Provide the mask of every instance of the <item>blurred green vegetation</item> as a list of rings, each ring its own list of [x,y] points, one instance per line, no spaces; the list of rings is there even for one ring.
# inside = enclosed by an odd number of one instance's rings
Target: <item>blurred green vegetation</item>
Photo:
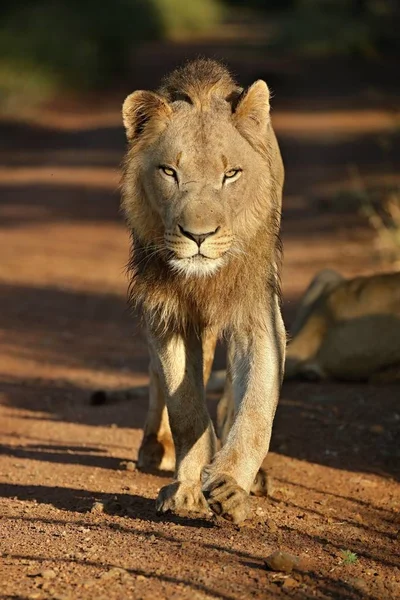
[[[294,0],[286,2],[291,7],[283,17],[275,41],[275,45],[288,51],[296,51],[302,54],[320,56],[336,54],[353,55],[376,58],[388,54],[400,54],[400,37],[398,33],[400,24],[400,8],[398,0]],[[260,4],[262,0],[251,0]],[[264,2],[264,7],[269,3]]]
[[[32,102],[37,96],[42,99],[57,90],[66,88],[86,90],[106,86],[124,75],[128,70],[133,49],[146,40],[169,38],[182,33],[203,30],[219,22],[223,6],[216,0],[129,0],[0,0],[0,96],[3,106],[8,102],[25,101],[28,94]]]
[[[269,51],[322,55],[329,53],[360,54],[364,56],[375,56],[387,52],[400,52],[399,23],[399,4],[396,0],[71,0],[0,0],[0,107],[10,103],[14,108],[19,101],[42,99],[62,89],[87,90],[109,86],[123,77],[132,67],[132,51],[146,40],[166,39],[193,32],[205,31],[216,26],[225,13],[240,22],[241,9],[260,12],[265,22],[270,14],[275,24],[276,37],[268,42]]]

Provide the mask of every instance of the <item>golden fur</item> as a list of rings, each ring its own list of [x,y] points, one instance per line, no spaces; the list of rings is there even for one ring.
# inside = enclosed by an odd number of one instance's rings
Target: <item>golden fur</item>
[[[285,378],[304,377],[308,378],[365,381],[387,381],[400,380],[400,273],[379,274],[367,277],[359,277],[347,280],[333,271],[323,271],[311,283],[301,302],[299,311],[293,327],[293,338],[287,348],[285,372]]]
[[[344,279],[338,272],[326,269],[317,274],[302,297],[291,331],[291,339],[286,350],[285,379],[303,378],[316,380],[325,379],[387,383],[400,380],[400,272]],[[218,408],[218,427],[223,438],[225,429],[229,429],[234,414],[229,396],[225,395]],[[221,390],[225,386],[226,371],[216,371],[211,374],[209,389],[215,392]]]
[[[209,134],[212,142],[217,140],[215,107],[222,103],[224,110],[232,109],[226,98],[239,95],[239,89],[222,66],[212,61],[196,61],[178,70],[165,80],[156,99],[150,101],[155,95],[150,92],[135,92],[125,101],[124,118],[126,123],[131,123],[135,115],[132,105],[140,94],[140,106],[136,109],[139,128],[143,126],[144,95],[149,95],[150,113],[146,127],[129,147],[126,157],[122,182],[123,208],[132,231],[132,254],[130,264],[131,283],[130,294],[132,302],[141,306],[148,313],[152,313],[162,322],[176,328],[186,327],[188,317],[191,322],[196,321],[200,329],[211,326],[221,332],[234,321],[251,325],[248,319],[256,320],[258,315],[251,310],[259,299],[263,303],[266,283],[279,294],[280,248],[279,237],[283,168],[272,127],[258,141],[247,124],[247,118],[254,129],[257,123],[251,114],[251,107],[239,105],[239,113],[246,113],[243,118],[243,128],[247,128],[251,144],[262,146],[262,156],[258,155],[265,172],[258,174],[254,191],[256,195],[249,204],[242,200],[243,210],[235,220],[236,247],[228,249],[234,254],[213,277],[187,278],[171,271],[168,264],[168,243],[163,247],[154,242],[165,236],[165,226],[157,211],[150,206],[141,179],[144,147],[153,150],[152,140],[156,140],[165,126],[164,116],[182,110],[181,104],[190,104],[180,98],[189,98],[203,115],[202,130],[197,131],[196,138]],[[220,231],[216,240],[221,245],[232,233],[229,223],[225,223],[224,231]],[[245,267],[250,263],[266,265],[263,269],[254,270]],[[213,221],[227,221],[221,209],[221,214],[215,214]],[[246,96],[255,96],[256,109],[259,101],[251,86]],[[173,110],[166,100],[172,101]],[[127,125],[128,133],[133,126]]]
[[[269,117],[269,91],[264,81],[257,81],[245,91],[238,87],[224,67],[215,61],[197,60],[176,71],[166,78],[158,92],[138,91],[128,96],[123,107],[123,118],[129,143],[122,179],[122,205],[132,236],[132,249],[129,270],[131,303],[140,309],[147,327],[151,360],[150,407],[138,460],[141,467],[172,468],[175,458],[171,449],[171,428],[176,452],[175,482],[161,489],[157,502],[157,510],[210,509],[235,523],[244,519],[248,511],[247,496],[267,450],[283,371],[285,333],[279,307],[280,242],[279,237],[283,168],[279,150]],[[217,441],[204,403],[204,384],[210,371],[216,338],[224,334],[228,342],[232,397],[236,407],[234,424],[224,438],[224,446],[217,453]]]

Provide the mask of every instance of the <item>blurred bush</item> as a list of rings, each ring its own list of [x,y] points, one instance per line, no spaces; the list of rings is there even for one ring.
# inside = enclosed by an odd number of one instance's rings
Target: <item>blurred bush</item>
[[[231,0],[225,0],[225,4],[238,8],[243,8],[250,9],[267,11],[284,10],[295,5],[298,0]]]
[[[28,93],[32,102],[36,97],[43,97],[63,88],[91,89],[108,85],[128,71],[133,48],[145,40],[169,38],[178,34],[206,29],[219,21],[222,5],[216,0],[127,0],[1,0],[0,16],[0,94],[4,104],[7,100],[13,102],[18,98],[25,100]]]
[[[398,54],[400,50],[400,38],[398,33],[400,22],[400,9],[398,0],[294,0],[291,4],[292,10],[286,11],[286,15],[281,22],[276,40],[276,45],[287,50],[295,50],[301,53],[310,54],[321,56],[329,54],[353,54],[368,57],[378,56],[384,54]]]
[[[127,73],[132,63],[132,50],[146,40],[168,39],[195,31],[203,31],[217,25],[225,9],[231,19],[241,22],[241,15],[255,13],[251,18],[259,22],[257,12],[263,11],[262,23],[270,12],[276,37],[268,45],[269,51],[285,52],[299,54],[358,54],[372,56],[400,52],[400,10],[398,0],[0,0],[0,108],[10,104],[13,109],[18,108],[18,101],[25,103],[28,96],[30,103],[67,88],[84,90],[109,86]]]
[[[150,0],[153,4],[159,20],[161,24],[163,37],[169,38],[192,32],[200,32],[208,30],[219,22],[223,13],[223,7],[220,0]]]

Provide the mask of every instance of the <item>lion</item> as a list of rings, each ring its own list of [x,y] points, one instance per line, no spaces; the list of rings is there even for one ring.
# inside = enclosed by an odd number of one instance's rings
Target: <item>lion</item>
[[[271,123],[268,85],[261,79],[244,89],[237,84],[224,66],[212,60],[201,59],[189,63],[171,73],[157,91],[135,91],[126,98],[122,111],[128,144],[122,175],[122,207],[131,236],[131,254],[129,272],[129,301],[140,311],[146,328],[150,357],[150,383],[149,406],[138,462],[141,468],[175,469],[174,481],[160,489],[156,502],[156,511],[207,511],[238,524],[248,517],[250,507],[249,494],[253,485],[265,487],[265,474],[259,469],[267,453],[283,375],[286,335],[280,308],[281,243],[279,238],[284,169],[277,141]],[[232,426],[223,433],[220,446],[205,403],[205,387],[210,373],[216,341],[223,335],[227,342],[229,386],[234,415]]]
[[[363,276],[346,279],[334,270],[324,269],[315,276],[301,299],[291,330],[291,339],[287,345],[284,379],[363,381],[379,383],[388,383],[400,380],[400,272]],[[218,427],[229,427],[232,420],[232,407],[227,393],[218,405]],[[223,389],[226,376],[226,370],[213,372],[209,380],[209,391],[219,391]]]
[[[303,296],[292,330],[293,339],[288,345],[286,354],[285,379],[299,378],[386,382],[400,380],[400,272],[391,273],[345,279],[335,271],[324,270],[315,277]]]

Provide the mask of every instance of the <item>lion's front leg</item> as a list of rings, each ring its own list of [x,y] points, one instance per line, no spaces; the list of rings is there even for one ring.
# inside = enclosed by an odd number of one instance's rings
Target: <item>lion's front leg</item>
[[[201,490],[200,478],[202,470],[212,459],[216,446],[216,436],[206,407],[203,377],[203,357],[201,340],[192,332],[185,334],[166,334],[161,336],[150,332],[149,339],[164,392],[175,448],[176,456],[175,481],[161,489],[156,504],[158,512],[183,509],[201,511],[208,508]]]
[[[202,488],[211,509],[216,513],[231,521],[238,523],[244,520],[248,514],[250,507],[249,493],[269,447],[272,425],[278,399],[283,369],[285,346],[285,332],[279,309],[276,307],[276,313],[270,316],[265,326],[256,331],[250,331],[246,334],[239,332],[233,332],[230,353],[231,357],[232,381],[236,416],[223,448],[217,453],[212,463],[205,468],[202,476],[203,482]]]
[[[172,472],[175,468],[175,450],[165,399],[165,389],[162,383],[158,367],[158,359],[151,344],[149,344],[150,358],[149,373],[150,377],[149,388],[149,406],[145,424],[143,436],[138,456],[138,468],[144,471],[152,471],[157,469]],[[203,377],[205,386],[210,376],[216,343],[216,334],[211,331],[205,331],[202,336],[203,362]]]

